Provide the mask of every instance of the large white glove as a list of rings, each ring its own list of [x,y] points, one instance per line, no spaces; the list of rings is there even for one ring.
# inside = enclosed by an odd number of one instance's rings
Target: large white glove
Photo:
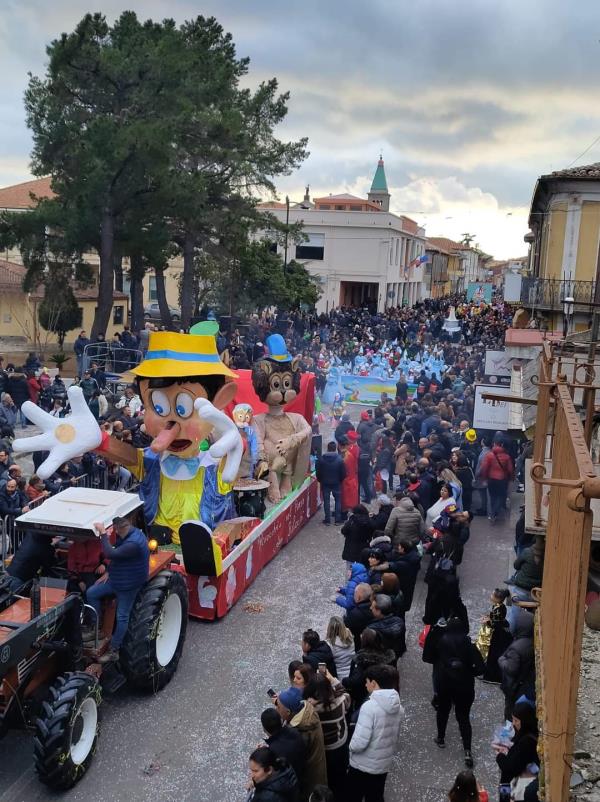
[[[222,473],[223,480],[228,483],[233,483],[237,477],[243,453],[243,442],[237,426],[228,416],[219,410],[209,401],[203,398],[197,398],[194,403],[195,410],[202,419],[213,425],[217,439],[211,446],[208,452],[211,457],[217,460],[226,457],[225,464]]]
[[[42,429],[44,433],[30,437],[18,439],[13,442],[12,446],[15,451],[29,452],[36,451],[50,451],[49,455],[39,467],[36,473],[43,479],[48,478],[65,462],[99,446],[102,440],[102,433],[84,398],[83,392],[80,387],[72,386],[67,391],[72,413],[64,418],[55,418],[30,401],[24,402],[21,408],[26,417]]]

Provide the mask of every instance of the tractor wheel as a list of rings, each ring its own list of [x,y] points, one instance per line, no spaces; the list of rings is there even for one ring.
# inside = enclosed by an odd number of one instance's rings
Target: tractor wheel
[[[147,690],[156,691],[161,689],[170,681],[176,670],[182,651],[185,639],[188,611],[188,596],[186,584],[181,574],[165,569],[152,578],[141,590],[132,609],[127,633],[120,652],[120,664],[128,680],[137,687]]]
[[[101,688],[96,678],[84,672],[74,672],[58,677],[50,688],[50,696],[48,701],[43,702],[41,714],[37,720],[34,747],[35,768],[41,781],[55,790],[65,790],[70,788],[84,776],[95,753],[99,729],[99,707],[101,700]]]

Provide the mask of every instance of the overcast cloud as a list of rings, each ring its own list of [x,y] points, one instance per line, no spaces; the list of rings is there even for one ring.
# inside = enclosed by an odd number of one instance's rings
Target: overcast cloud
[[[290,113],[279,134],[288,138],[308,136],[311,155],[298,172],[279,183],[279,191],[297,200],[308,183],[314,196],[343,191],[363,194],[368,190],[379,152],[383,152],[394,210],[408,214],[427,226],[427,234],[458,237],[465,231],[473,232],[482,248],[500,259],[525,253],[526,212],[537,176],[567,166],[600,134],[600,6],[596,0],[579,0],[574,6],[561,0],[382,0],[278,0],[167,0],[120,2],[106,0],[95,7],[78,0],[0,0],[0,186],[28,179],[29,134],[25,125],[22,98],[28,72],[43,74],[46,44],[64,30],[71,30],[85,12],[100,9],[111,20],[128,7],[144,18],[174,17],[179,23],[198,14],[214,15],[233,36],[240,56],[250,56],[250,83],[277,75],[282,89],[291,91]],[[577,163],[600,161],[600,142]]]

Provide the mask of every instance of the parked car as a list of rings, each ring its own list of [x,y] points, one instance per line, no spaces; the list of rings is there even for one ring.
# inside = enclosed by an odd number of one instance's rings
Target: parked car
[[[159,304],[156,302],[144,306],[144,317],[147,321],[152,319],[161,320],[161,316]],[[174,307],[169,307],[169,311],[173,321],[179,321],[181,318],[181,310]]]

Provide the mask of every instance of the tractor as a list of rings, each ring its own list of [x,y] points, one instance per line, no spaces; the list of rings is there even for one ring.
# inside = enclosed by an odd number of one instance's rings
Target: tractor
[[[173,552],[151,550],[148,580],[139,592],[130,615],[128,630],[117,663],[104,665],[98,660],[109,647],[116,611],[115,599],[106,602],[100,622],[78,593],[67,593],[67,580],[61,577],[61,563],[73,542],[96,537],[93,522],[102,522],[108,529],[115,517],[140,515],[142,503],[135,494],[70,487],[16,519],[16,538],[51,538],[59,560],[48,576],[37,575],[16,589],[13,576],[0,573],[0,737],[15,728],[24,728],[34,733],[34,764],[40,781],[56,790],[66,790],[79,781],[87,771],[97,747],[102,691],[114,692],[124,684],[155,693],[169,682],[177,668],[185,640],[189,599],[183,575],[170,568],[176,560]],[[82,633],[84,617],[93,616],[94,640],[83,641]]]

